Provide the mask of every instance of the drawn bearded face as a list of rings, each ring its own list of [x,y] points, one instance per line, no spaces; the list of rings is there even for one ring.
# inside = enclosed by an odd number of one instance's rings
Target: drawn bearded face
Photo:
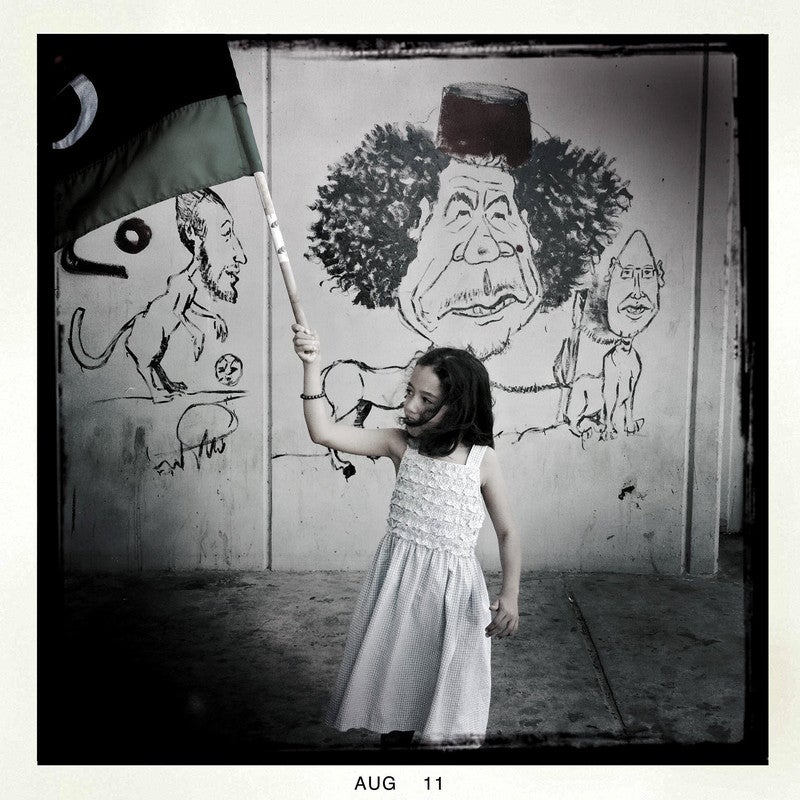
[[[611,331],[621,337],[630,338],[638,334],[648,326],[659,310],[660,304],[660,287],[663,283],[661,264],[655,265],[652,260],[628,264],[615,258],[611,268],[608,291],[608,324]]]
[[[241,243],[234,231],[233,220],[227,208],[215,202],[205,201],[198,210],[202,215],[206,223],[206,235],[200,239],[197,245],[196,255],[203,284],[214,298],[232,303],[236,302],[238,295],[236,285],[239,279],[240,267],[247,262]]]
[[[419,225],[408,234],[418,242],[417,254],[399,286],[398,295],[401,315],[410,326],[437,345],[467,345],[479,359],[500,352],[507,346],[509,338],[529,321],[541,301],[541,281],[533,260],[533,254],[539,245],[530,233],[526,211],[520,212],[514,199],[514,179],[509,173],[496,166],[469,164],[454,160],[441,172],[439,192],[433,206],[424,198],[420,204],[421,216]]]

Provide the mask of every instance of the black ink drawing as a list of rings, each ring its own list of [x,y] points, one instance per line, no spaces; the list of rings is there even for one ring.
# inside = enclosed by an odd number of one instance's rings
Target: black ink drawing
[[[319,261],[340,290],[355,292],[353,303],[369,308],[396,305],[404,322],[432,345],[462,343],[483,359],[504,351],[513,335],[529,322],[534,313],[563,304],[618,231],[616,219],[632,200],[626,183],[614,171],[611,160],[597,150],[590,152],[554,137],[532,140],[527,95],[510,87],[461,83],[444,89],[436,143],[428,132],[409,125],[402,131],[390,125],[374,127],[358,148],[333,166],[312,207],[320,215],[312,228],[310,255]]]
[[[92,275],[102,275],[128,279],[127,269],[121,265],[95,262],[76,255],[73,242],[63,248],[60,260],[61,267],[67,272],[75,274]],[[143,251],[149,244],[152,237],[152,232],[149,226],[142,220],[138,218],[130,218],[120,223],[114,238],[114,242],[120,250],[130,254],[137,254]]]
[[[149,244],[152,237],[152,232],[149,226],[142,220],[138,218],[129,218],[120,224],[115,234],[114,241],[118,248],[129,254],[137,254],[143,251]]]
[[[322,370],[323,390],[337,422],[349,420],[354,426],[362,427],[367,417],[375,410],[389,412],[389,424],[396,424],[401,412],[408,375],[419,352],[406,365],[374,368],[361,361],[351,359],[334,361]],[[330,451],[331,463],[334,468],[342,471],[347,480],[357,472],[351,461],[342,458],[338,452]]]
[[[217,380],[222,384],[226,386],[234,386],[238,384],[243,374],[243,365],[240,358],[232,354],[228,353],[221,356],[215,363],[215,375]]]
[[[578,334],[565,342],[556,362],[555,372],[560,379],[566,396],[563,418],[573,433],[586,441],[596,429],[602,440],[616,438],[621,428],[628,436],[637,433],[644,425],[644,418],[636,418],[634,411],[635,390],[642,370],[641,358],[633,346],[633,339],[651,323],[660,308],[660,290],[664,283],[664,271],[661,261],[656,261],[646,236],[641,230],[633,232],[623,246],[618,256],[611,259],[609,268],[602,281],[597,280],[588,300],[586,291],[574,300],[583,320]],[[577,373],[581,339],[612,346],[606,351],[599,374]]]
[[[246,393],[233,389],[241,380],[244,368],[241,358],[228,352],[209,367],[220,388],[210,390],[187,387],[186,383],[168,377],[162,363],[173,335],[181,328],[190,336],[195,360],[199,360],[204,350],[205,332],[212,329],[218,340],[225,341],[228,333],[228,323],[213,309],[216,302],[237,303],[240,268],[248,262],[235,231],[233,219],[226,205],[214,191],[206,189],[178,196],[175,201],[177,230],[181,241],[191,254],[191,260],[184,270],[168,277],[166,291],[154,298],[119,330],[100,355],[87,354],[81,338],[81,326],[86,310],[80,306],[73,313],[68,340],[71,353],[84,369],[96,369],[107,363],[118,343],[123,342],[148,390],[146,397],[158,404],[184,397],[184,403],[174,403],[169,411],[160,408],[158,413],[141,412],[141,424],[137,430],[147,431],[151,443],[144,451],[158,474],[171,475],[185,467],[187,453],[193,455],[198,470],[202,460],[224,452],[228,438],[238,428],[238,417],[227,404]],[[119,250],[133,254],[142,252],[152,240],[152,231],[142,219],[130,218],[118,225],[114,241]],[[67,258],[74,273],[128,277],[124,269],[76,258],[72,248],[65,248],[61,263]],[[224,395],[222,400],[212,402],[191,402],[183,408],[191,396],[198,395]],[[99,402],[139,399],[128,394],[123,397],[107,398]]]
[[[363,427],[365,419],[371,415],[378,426],[382,424],[395,425],[399,424],[408,377],[420,351],[407,364],[375,368],[361,361],[353,359],[336,360],[322,369],[322,388],[332,416],[338,422],[348,422],[357,427]],[[335,450],[319,451],[319,457],[329,457],[331,466],[347,479],[356,474],[355,465]],[[298,453],[278,453],[273,458],[306,455]],[[380,412],[380,418],[375,420],[375,411]]]
[[[571,353],[575,356],[585,297],[584,282],[618,232],[618,216],[630,207],[632,196],[613,166],[613,160],[597,149],[589,151],[553,136],[533,138],[527,94],[512,87],[469,83],[444,87],[436,138],[416,126],[377,125],[365,137],[360,146],[332,166],[312,208],[319,214],[311,229],[309,256],[322,265],[336,288],[353,294],[353,303],[368,308],[395,306],[405,325],[427,340],[416,349],[453,344],[467,347],[487,363],[508,350],[513,337],[539,313],[547,313],[573,300]],[[336,416],[361,424],[373,408],[397,408],[405,367],[377,368],[343,360],[327,367],[325,388]],[[526,375],[519,386],[494,385],[497,390],[523,394],[569,390],[573,366],[553,379],[549,365],[540,376]],[[544,431],[564,423],[564,402],[561,409],[523,431]],[[545,352],[535,354],[545,364],[554,362]]]
[[[179,455],[175,460],[163,459],[154,467],[158,473],[172,475],[176,469],[184,470],[186,453],[190,453],[194,456],[196,468],[200,468],[202,457],[211,458],[215,453],[220,454],[225,450],[227,437],[234,433],[238,426],[238,418],[233,410],[222,403],[201,403],[189,405],[180,416],[176,428],[176,437],[179,444]]]
[[[182,394],[187,406],[175,402],[167,409],[148,412],[143,406],[125,416],[126,429],[131,427],[131,419],[136,422],[137,444],[145,455],[145,460],[161,475],[172,475],[185,468],[187,452],[195,457],[195,465],[199,470],[203,458],[209,459],[215,454],[220,454],[225,451],[227,438],[237,430],[239,421],[237,415],[230,405],[247,394],[244,390],[228,389],[188,391]],[[146,398],[127,395],[122,397],[110,397],[92,402],[99,405]],[[220,396],[212,402],[189,402],[193,396]]]
[[[367,417],[373,409],[399,412],[403,403],[407,375],[418,353],[407,365],[374,368],[361,361],[352,359],[336,360],[322,370],[323,390],[333,410],[336,421],[350,420],[353,425],[361,427]]]
[[[236,287],[240,270],[247,260],[236,234],[230,212],[217,194],[208,188],[176,197],[176,218],[180,239],[192,256],[190,263],[184,270],[168,277],[166,291],[149,302],[146,307],[125,323],[100,355],[87,354],[81,339],[81,325],[86,309],[78,307],[72,315],[69,337],[69,347],[77,362],[85,369],[96,369],[107,363],[119,340],[124,337],[125,347],[146,385],[154,403],[166,402],[187,391],[186,383],[168,378],[161,363],[168,348],[171,337],[181,325],[192,339],[195,361],[203,352],[205,334],[198,323],[202,320],[212,320],[215,334],[220,341],[225,341],[228,331],[227,324],[221,315],[212,310],[212,304],[219,300],[235,304],[238,294]]]

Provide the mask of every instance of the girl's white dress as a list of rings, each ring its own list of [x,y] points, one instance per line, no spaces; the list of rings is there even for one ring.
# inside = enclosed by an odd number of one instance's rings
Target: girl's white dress
[[[424,743],[482,739],[486,730],[490,700],[490,639],[484,635],[491,618],[486,583],[474,550],[484,517],[479,468],[486,446],[473,446],[465,465],[421,455],[411,439],[399,466],[385,533],[359,595],[347,637],[344,656],[325,721],[340,730],[363,728],[382,733],[394,730],[416,730]]]

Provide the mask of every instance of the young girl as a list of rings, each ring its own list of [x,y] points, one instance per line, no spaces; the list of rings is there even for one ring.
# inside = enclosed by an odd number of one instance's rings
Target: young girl
[[[480,361],[465,350],[442,348],[429,351],[418,360],[407,385],[401,428],[369,430],[332,422],[322,389],[318,335],[297,324],[293,325],[295,351],[304,364],[303,412],[312,441],[347,454],[391,458],[397,474],[387,527],[360,592],[347,637],[345,652],[325,722],[341,730],[364,728],[383,734],[382,744],[409,745],[416,731],[423,743],[480,744],[485,736],[490,702],[490,640],[517,632],[520,547],[493,441],[493,417],[488,373]],[[498,536],[503,578],[500,596],[490,605],[483,573],[475,555],[475,544],[484,519],[484,502]]]

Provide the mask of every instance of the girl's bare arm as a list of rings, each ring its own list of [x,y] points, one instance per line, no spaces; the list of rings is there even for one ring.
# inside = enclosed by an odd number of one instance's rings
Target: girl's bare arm
[[[521,550],[519,534],[509,504],[503,475],[494,449],[487,449],[481,465],[482,492],[487,509],[498,539],[500,559],[503,573],[503,580],[500,594],[490,607],[494,613],[493,620],[486,629],[487,636],[496,636],[500,638],[513,634],[517,631],[519,622],[518,600],[521,566]]]
[[[344,453],[374,457],[389,456],[397,465],[406,447],[406,435],[400,428],[364,429],[334,422],[331,416],[329,405],[325,396],[310,400],[303,400],[304,415],[309,434],[313,442]],[[303,361],[304,371],[303,394],[314,397],[323,394],[320,361],[320,345],[318,336],[298,324],[293,324],[295,354]]]

